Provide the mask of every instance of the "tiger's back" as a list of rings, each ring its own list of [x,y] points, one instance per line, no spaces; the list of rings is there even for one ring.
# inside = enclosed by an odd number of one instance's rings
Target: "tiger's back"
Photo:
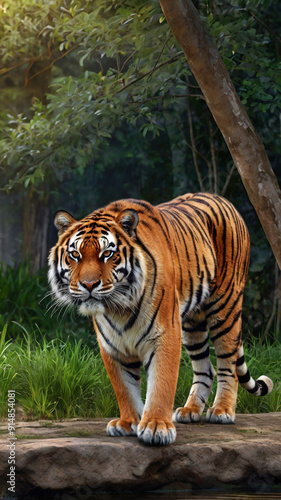
[[[165,221],[166,232],[171,233],[170,242],[172,255],[177,267],[178,279],[178,288],[181,293],[187,283],[190,295],[197,295],[197,304],[193,298],[193,305],[197,307],[212,293],[223,292],[228,286],[230,281],[235,281],[236,286],[244,286],[248,270],[250,242],[247,228],[240,215],[228,201],[218,196],[205,193],[189,194],[179,197],[172,201],[158,206],[160,214]]]

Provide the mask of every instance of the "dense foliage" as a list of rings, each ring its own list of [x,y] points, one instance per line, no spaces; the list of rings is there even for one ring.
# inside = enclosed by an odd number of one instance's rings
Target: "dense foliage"
[[[172,169],[181,171],[180,179],[176,176],[174,190],[182,189],[179,183],[192,156],[196,167],[197,181],[199,189],[223,190],[232,163],[207,109],[199,89],[192,78],[183,53],[168,28],[157,1],[102,1],[94,3],[83,0],[36,2],[32,0],[22,0],[20,9],[10,0],[6,0],[2,5],[1,28],[2,48],[2,74],[4,78],[3,102],[9,98],[12,104],[8,112],[2,114],[2,128],[4,132],[0,145],[5,176],[3,180],[10,188],[17,182],[36,185],[46,177],[61,181],[71,169],[82,171],[102,147],[111,144],[107,140],[126,124],[125,135],[129,123],[145,136],[165,134],[172,153]],[[238,92],[271,154],[280,151],[280,143],[278,139],[281,79],[280,74],[280,39],[277,34],[280,12],[275,2],[266,0],[256,2],[241,0],[225,4],[221,1],[200,7],[220,50]],[[19,88],[24,80],[32,107],[23,99],[19,106]],[[42,99],[42,85],[45,94]]]

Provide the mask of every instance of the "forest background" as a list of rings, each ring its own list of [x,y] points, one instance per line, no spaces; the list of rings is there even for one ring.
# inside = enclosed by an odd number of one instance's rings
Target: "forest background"
[[[0,259],[2,263],[0,278],[0,320],[3,378],[8,389],[12,380],[20,380],[19,368],[9,371],[10,355],[26,364],[26,377],[31,380],[31,349],[37,350],[39,366],[33,366],[34,374],[41,370],[44,353],[51,356],[50,371],[54,365],[57,348],[61,349],[60,363],[70,366],[66,348],[90,346],[95,354],[96,345],[90,322],[76,317],[75,312],[63,311],[59,317],[49,297],[46,276],[47,254],[57,237],[53,224],[53,213],[62,207],[78,218],[113,200],[130,197],[143,198],[156,205],[185,192],[208,191],[225,196],[237,207],[248,225],[251,239],[251,264],[245,295],[243,321],[244,338],[256,349],[256,342],[275,344],[277,354],[281,333],[281,277],[270,247],[222,136],[206,104],[205,99],[190,70],[182,50],[169,29],[157,0],[94,1],[84,0],[2,0],[0,7],[0,88]],[[273,0],[199,0],[194,3],[218,48],[237,92],[264,144],[273,169],[280,184],[281,122],[281,4]],[[46,397],[48,411],[41,400],[31,407],[24,403],[36,391],[32,383],[21,402],[26,414],[53,415],[59,409],[54,400],[67,400],[66,396]],[[23,395],[24,381],[18,383]],[[280,397],[273,408],[279,409]],[[68,387],[69,396],[76,393]],[[3,402],[6,393],[2,387]]]

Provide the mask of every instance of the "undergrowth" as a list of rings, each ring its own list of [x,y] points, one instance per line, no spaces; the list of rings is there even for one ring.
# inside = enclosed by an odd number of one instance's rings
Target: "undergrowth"
[[[57,419],[79,417],[109,417],[118,415],[118,407],[114,392],[99,354],[96,350],[76,338],[64,340],[59,338],[47,340],[42,334],[40,340],[29,334],[24,328],[23,335],[16,340],[7,338],[7,327],[4,326],[0,340],[0,418],[7,418],[7,389],[13,389],[16,393],[16,407],[18,419]],[[239,387],[237,407],[237,413],[252,413],[281,411],[280,381],[281,377],[281,344],[276,340],[274,344],[266,342],[262,346],[258,340],[253,339],[250,345],[245,346],[245,357],[252,376],[256,378],[263,374],[272,378],[274,385],[272,393],[263,398],[257,398]],[[177,390],[175,400],[175,407],[184,405],[192,382],[192,371],[191,364],[185,352],[182,353]],[[216,389],[215,383],[209,403],[211,405]],[[211,346],[211,357],[215,367],[215,355]],[[145,380],[143,380],[143,397],[145,397]]]

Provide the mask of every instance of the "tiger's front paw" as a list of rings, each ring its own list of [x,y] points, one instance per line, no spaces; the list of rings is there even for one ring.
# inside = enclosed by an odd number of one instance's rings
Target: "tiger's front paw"
[[[138,426],[137,431],[137,436],[143,443],[151,445],[168,445],[174,442],[176,438],[176,430],[172,422],[167,422],[163,420],[155,419],[142,419]]]
[[[173,422],[184,423],[199,422],[201,418],[201,415],[202,411],[198,406],[194,405],[190,405],[185,407],[180,407],[176,409],[173,415]]]
[[[120,419],[114,419],[109,422],[107,426],[107,433],[111,436],[136,436],[137,434],[137,422],[132,421],[128,421]]]
[[[235,419],[235,411],[230,408],[227,408],[221,405],[217,405],[208,409],[207,414],[206,416],[208,421],[211,423],[230,424],[234,423]]]

